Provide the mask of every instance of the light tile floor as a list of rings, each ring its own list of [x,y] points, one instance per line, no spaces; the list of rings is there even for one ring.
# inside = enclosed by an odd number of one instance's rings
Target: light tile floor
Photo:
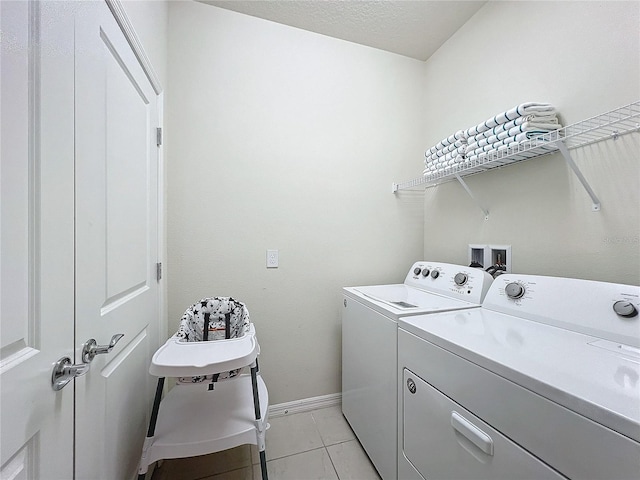
[[[270,428],[267,432],[266,441],[267,472],[270,480],[381,480],[342,414],[340,406],[335,406],[302,413],[287,415],[269,419]],[[154,471],[153,480],[261,480],[261,472],[257,450],[254,446],[245,445],[233,449],[208,455],[183,459],[166,460]]]

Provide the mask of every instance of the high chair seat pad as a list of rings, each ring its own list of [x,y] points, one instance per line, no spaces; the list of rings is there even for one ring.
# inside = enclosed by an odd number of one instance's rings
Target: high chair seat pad
[[[207,297],[190,306],[183,315],[176,335],[186,341],[195,342],[206,340],[215,340],[240,337],[248,331],[250,321],[248,309],[245,304],[230,297]]]

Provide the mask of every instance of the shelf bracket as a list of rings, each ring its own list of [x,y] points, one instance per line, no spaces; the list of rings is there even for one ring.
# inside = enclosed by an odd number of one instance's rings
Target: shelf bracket
[[[573,160],[566,146],[563,141],[558,141],[557,145],[561,153],[569,167],[571,168],[591,198],[592,202],[592,211],[596,212],[601,210],[601,204],[599,200],[593,190],[580,170]]]
[[[485,220],[488,220],[489,217],[489,213],[487,209],[483,208],[476,198],[475,197],[472,192],[459,174],[455,174],[455,177],[478,207],[481,209],[485,216]]]

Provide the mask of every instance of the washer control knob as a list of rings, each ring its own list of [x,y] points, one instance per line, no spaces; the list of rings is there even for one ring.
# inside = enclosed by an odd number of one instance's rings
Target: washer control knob
[[[638,312],[636,308],[631,302],[624,300],[618,300],[613,305],[613,309],[617,315],[628,318],[634,317],[638,315]]]
[[[415,276],[416,275],[419,275],[421,273],[421,269],[420,267],[416,267],[413,272]]]
[[[462,286],[466,284],[468,280],[468,275],[464,273],[460,272],[455,275],[454,280],[455,284],[459,286]]]
[[[438,270],[432,270],[431,273],[431,277],[434,279],[438,278],[438,277],[440,273]]]
[[[430,273],[430,270],[428,268],[424,268],[422,271],[422,276],[424,277],[428,277]]]
[[[525,295],[525,290],[524,286],[516,282],[512,282],[507,284],[505,288],[505,292],[508,297],[514,299],[518,299]]]

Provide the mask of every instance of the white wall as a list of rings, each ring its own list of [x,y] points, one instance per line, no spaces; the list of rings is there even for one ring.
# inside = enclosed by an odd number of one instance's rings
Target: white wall
[[[418,61],[194,2],[171,2],[169,12],[169,99],[166,112],[169,196],[168,201],[169,297],[170,328],[175,328],[184,309],[204,296],[231,295],[247,303],[262,346],[261,369],[270,390],[271,404],[340,392],[340,290],[342,286],[402,281],[409,266],[422,255],[423,194],[393,196],[391,183],[420,175],[424,136],[422,104],[424,63]],[[280,249],[280,268],[266,270],[265,249]]]
[[[490,2],[454,35],[426,64],[425,92],[426,132],[423,147],[428,147],[457,130],[469,127],[525,101],[549,102],[557,107],[565,126],[640,99],[640,69],[639,2],[575,2]],[[572,156],[602,202],[602,211],[591,212],[591,200],[559,154],[532,160],[466,179],[476,198],[491,212],[488,220],[456,181],[428,190],[425,195],[425,257],[458,263],[466,263],[468,243],[512,244],[514,272],[576,277],[640,285],[640,134],[634,133],[618,141],[609,140],[571,151]]]

